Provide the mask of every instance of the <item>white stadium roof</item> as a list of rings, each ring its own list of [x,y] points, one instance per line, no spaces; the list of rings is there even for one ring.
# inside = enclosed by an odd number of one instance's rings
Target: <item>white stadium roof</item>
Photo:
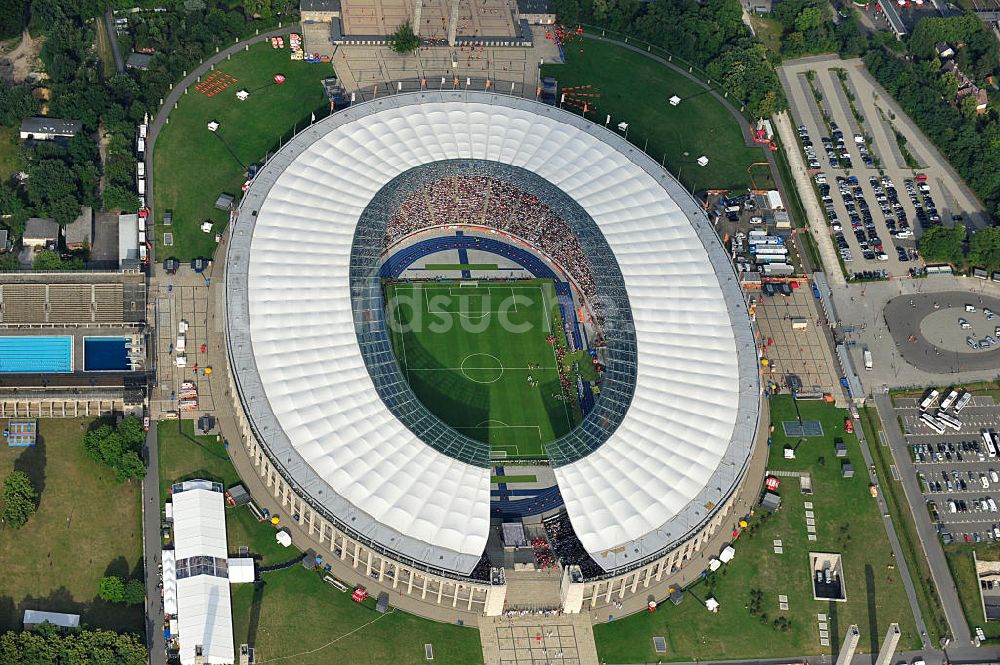
[[[577,202],[599,227],[618,261],[632,310],[638,354],[637,382],[631,405],[617,429],[596,452],[554,469],[568,514],[583,545],[607,571],[634,562],[678,541],[703,524],[741,479],[756,434],[760,393],[754,345],[746,309],[732,266],[699,205],[650,159],[613,133],[568,113],[527,100],[482,93],[449,92],[399,95],[348,108],[298,134],[256,177],[243,203],[232,237],[227,264],[228,331],[232,366],[249,417],[272,457],[301,490],[343,524],[397,552],[430,566],[468,574],[484,551],[489,531],[490,472],[436,451],[413,434],[383,403],[367,370],[356,333],[349,284],[352,244],[359,217],[376,194],[397,175],[431,162],[452,159],[490,160],[523,168],[551,182]]]

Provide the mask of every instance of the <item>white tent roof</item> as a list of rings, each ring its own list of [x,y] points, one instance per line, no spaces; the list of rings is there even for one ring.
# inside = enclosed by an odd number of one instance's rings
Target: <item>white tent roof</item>
[[[589,456],[554,470],[573,526],[584,546],[607,569],[653,553],[697,528],[741,479],[756,431],[760,393],[752,337],[744,303],[730,263],[698,205],[654,163],[615,134],[557,109],[518,98],[461,92],[397,95],[344,110],[302,132],[256,177],[244,201],[230,250],[227,289],[246,289],[230,306],[229,331],[240,388],[258,428],[269,429],[267,444],[282,457],[282,465],[312,497],[352,527],[394,549],[432,565],[448,567],[448,559],[467,572],[485,549],[489,528],[489,470],[451,459],[418,439],[380,400],[360,353],[352,312],[349,278],[352,241],[361,212],[383,186],[408,169],[442,159],[480,158],[518,166],[540,175],[577,201],[599,226],[619,262],[633,312],[638,350],[638,384],[629,410],[611,438]]]
[[[231,664],[235,661],[229,581],[225,578],[208,575],[200,575],[177,580],[177,588],[179,611],[177,615],[181,665],[193,665],[195,661],[195,646],[201,645],[205,663],[213,665]]]
[[[230,584],[245,583],[252,583],[255,579],[255,573],[254,560],[251,558],[229,558],[228,563],[228,571]]]
[[[162,557],[163,604],[165,616],[177,616],[177,605],[176,570],[175,558],[173,550],[162,550]]]
[[[178,561],[194,556],[208,556],[224,559],[228,557],[224,508],[224,497],[222,493],[200,488],[173,493],[173,521],[175,556]]]
[[[28,609],[24,611],[23,622],[25,626],[41,624],[46,621],[55,626],[70,628],[75,628],[79,627],[80,615],[64,613],[33,610]]]

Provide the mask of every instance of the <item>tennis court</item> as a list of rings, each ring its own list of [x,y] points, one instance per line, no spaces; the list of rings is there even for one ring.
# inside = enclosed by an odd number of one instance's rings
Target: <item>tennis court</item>
[[[490,444],[495,459],[544,457],[543,445],[569,431],[575,423],[575,411],[562,394],[554,346],[549,341],[558,310],[552,280],[530,280],[511,282],[448,281],[427,283],[392,282],[385,287],[387,320],[396,357],[404,375],[422,403],[451,426],[470,437]]]

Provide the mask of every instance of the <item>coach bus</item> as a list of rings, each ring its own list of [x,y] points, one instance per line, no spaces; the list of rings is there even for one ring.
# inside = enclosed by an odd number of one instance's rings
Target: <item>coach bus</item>
[[[920,409],[923,411],[927,410],[932,405],[936,402],[940,394],[938,390],[934,389],[920,402]]]
[[[961,421],[949,414],[942,411],[939,411],[936,416],[937,419],[945,425],[956,431],[961,430]]]
[[[954,413],[957,414],[959,413],[968,405],[972,398],[972,393],[965,391],[955,404],[953,408]]]
[[[921,413],[920,418],[927,426],[938,434],[944,434],[945,429],[939,421],[928,413]]]
[[[942,401],[940,407],[942,411],[946,410],[952,406],[959,397],[959,392],[956,390],[952,390]]]
[[[997,456],[997,448],[994,442],[994,436],[992,432],[984,429],[981,433],[985,451],[991,459],[992,458]]]

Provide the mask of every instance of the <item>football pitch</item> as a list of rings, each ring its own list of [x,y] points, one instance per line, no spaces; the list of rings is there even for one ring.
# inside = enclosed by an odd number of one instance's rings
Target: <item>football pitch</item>
[[[548,342],[558,309],[552,280],[533,280],[514,282],[461,281],[424,283],[387,282],[385,292],[387,321],[397,361],[417,397],[438,417],[465,435],[490,444],[492,459],[545,458],[543,445],[563,435],[575,425],[576,411],[562,396],[554,345]]]

